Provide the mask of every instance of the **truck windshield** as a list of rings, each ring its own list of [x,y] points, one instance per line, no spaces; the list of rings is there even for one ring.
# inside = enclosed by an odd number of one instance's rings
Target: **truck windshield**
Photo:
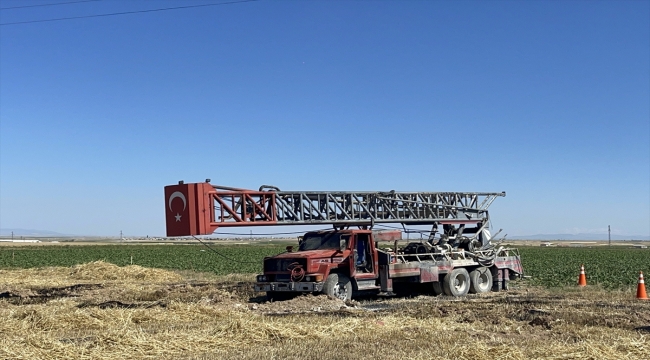
[[[302,242],[299,247],[300,251],[314,250],[327,249],[339,249],[340,244],[341,234],[337,233],[327,233],[323,234],[309,234],[305,236]]]

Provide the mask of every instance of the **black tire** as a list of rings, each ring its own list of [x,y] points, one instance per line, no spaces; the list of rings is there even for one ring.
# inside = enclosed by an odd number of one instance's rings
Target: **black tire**
[[[489,292],[491,289],[493,284],[493,280],[491,272],[489,268],[483,267],[479,267],[469,273],[470,283],[469,293],[482,293]]]
[[[470,285],[470,281],[469,274],[466,269],[462,268],[456,268],[449,273],[445,275],[443,282],[443,290],[446,295],[458,297],[467,295],[469,291]]]
[[[350,280],[346,275],[342,274],[332,273],[327,278],[324,284],[322,292],[327,295],[344,301],[351,300],[352,296],[352,284]]]
[[[295,293],[289,292],[279,291],[281,292],[275,291],[267,291],[266,294],[268,300],[271,301],[280,301],[289,300],[297,296]]]
[[[444,291],[442,283],[443,283],[444,279],[444,275],[439,275],[439,279],[437,282],[433,282],[431,285],[432,291],[434,295],[435,296],[439,296],[444,294]]]

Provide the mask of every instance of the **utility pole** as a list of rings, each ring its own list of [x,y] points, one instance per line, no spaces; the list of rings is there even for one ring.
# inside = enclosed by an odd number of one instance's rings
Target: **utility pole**
[[[11,239],[13,242],[14,238],[14,233],[12,230],[11,235]]]
[[[124,239],[123,238],[123,233],[121,229],[120,234],[120,240],[122,243]]]
[[[611,246],[611,227],[612,226],[608,225],[608,232],[609,246]]]

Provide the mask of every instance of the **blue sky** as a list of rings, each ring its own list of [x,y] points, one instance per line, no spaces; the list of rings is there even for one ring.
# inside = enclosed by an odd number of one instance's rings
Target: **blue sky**
[[[650,235],[650,3],[646,1],[458,1],[383,1],[379,2],[261,1],[219,6],[62,21],[0,26],[0,227],[38,229],[85,235],[164,235],[164,186],[183,180],[193,182],[211,178],[213,183],[244,188],[270,184],[289,190],[507,191],[490,208],[494,226],[510,234],[605,232],[609,224],[614,234]],[[212,1],[132,1],[106,0],[65,5],[0,10],[0,23],[119,12],[208,3]],[[2,0],[0,8],[57,2]]]

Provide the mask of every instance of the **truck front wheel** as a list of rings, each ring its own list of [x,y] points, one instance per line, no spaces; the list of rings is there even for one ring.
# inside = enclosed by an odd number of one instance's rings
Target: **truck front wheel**
[[[351,300],[352,296],[352,285],[349,278],[345,274],[341,274],[331,273],[327,278],[324,284],[323,288],[323,292],[327,295],[344,301]]]
[[[446,274],[443,280],[443,289],[446,295],[455,297],[464,296],[468,293],[470,286],[470,281],[469,274],[466,269],[462,268],[454,268],[450,273]]]

